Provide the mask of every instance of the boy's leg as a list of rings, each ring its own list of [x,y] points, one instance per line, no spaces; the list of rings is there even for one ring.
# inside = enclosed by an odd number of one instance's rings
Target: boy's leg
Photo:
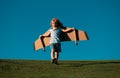
[[[58,61],[59,56],[59,52],[55,52],[55,57]]]
[[[55,52],[55,64],[58,64],[59,52]]]
[[[51,51],[51,59],[55,59],[54,58],[55,54],[54,56],[55,53],[53,48]]]
[[[53,48],[51,51],[51,62],[52,64],[55,63],[55,52]]]

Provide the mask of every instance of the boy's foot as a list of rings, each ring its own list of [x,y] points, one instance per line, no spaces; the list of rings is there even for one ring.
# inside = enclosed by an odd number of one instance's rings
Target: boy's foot
[[[55,57],[55,59],[54,63],[57,65],[58,65],[58,61]]]
[[[55,59],[56,58],[52,59],[51,63],[53,63],[51,64],[55,63]]]

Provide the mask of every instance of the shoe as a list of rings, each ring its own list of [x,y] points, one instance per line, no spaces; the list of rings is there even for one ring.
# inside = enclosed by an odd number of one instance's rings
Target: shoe
[[[58,61],[55,57],[55,59],[54,63],[57,65],[58,65]]]
[[[52,59],[51,63],[53,63],[51,64],[55,63],[55,59],[56,58]]]

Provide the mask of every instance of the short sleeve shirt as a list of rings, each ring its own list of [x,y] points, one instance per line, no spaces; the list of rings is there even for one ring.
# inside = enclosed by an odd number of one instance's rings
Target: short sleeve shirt
[[[62,31],[62,29],[61,28],[51,29],[53,28],[49,29],[50,33],[50,37],[51,35],[50,39],[50,43],[60,43],[60,35]]]

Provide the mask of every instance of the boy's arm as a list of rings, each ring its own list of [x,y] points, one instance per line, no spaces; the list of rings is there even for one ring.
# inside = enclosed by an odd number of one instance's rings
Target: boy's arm
[[[62,32],[68,32],[74,30],[76,28],[65,28],[67,29],[62,29]]]
[[[49,37],[50,35],[50,31],[48,29],[48,31],[44,33],[45,34],[38,36],[41,37]]]

